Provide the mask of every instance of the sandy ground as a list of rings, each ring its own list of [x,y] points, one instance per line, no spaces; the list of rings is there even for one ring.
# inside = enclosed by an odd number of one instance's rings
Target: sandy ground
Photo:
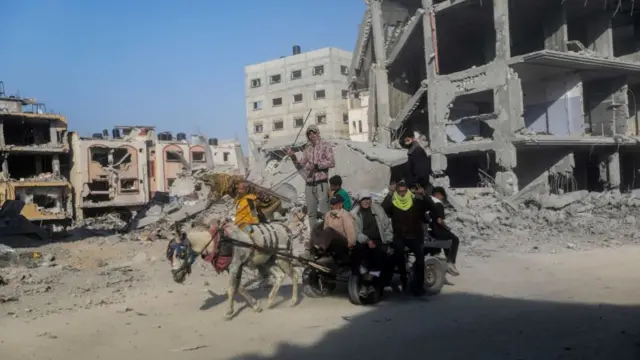
[[[162,256],[163,244],[131,245],[107,242],[66,246],[88,259],[91,247],[98,246],[104,263],[85,262],[83,274],[51,285],[53,289],[0,304],[0,358],[4,360],[23,359],[63,359],[67,360],[152,358],[157,359],[318,359],[341,358],[390,359],[410,357],[452,359],[640,359],[640,246],[554,254],[493,254],[487,258],[462,256],[460,268],[464,275],[452,279],[441,295],[423,301],[391,295],[387,301],[375,307],[357,307],[350,304],[345,294],[323,299],[302,298],[296,308],[287,307],[291,286],[280,291],[284,303],[258,314],[244,308],[233,321],[223,321],[226,276],[215,276],[211,269],[197,267],[185,286],[172,283],[167,264]],[[257,291],[255,295],[265,299],[264,291]],[[91,289],[79,293],[82,284]]]

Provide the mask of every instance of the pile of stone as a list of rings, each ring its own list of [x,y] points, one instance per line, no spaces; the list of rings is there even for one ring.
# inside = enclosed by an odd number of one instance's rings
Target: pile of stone
[[[330,175],[340,175],[343,180],[343,187],[354,192],[364,189],[369,189],[377,191],[387,188],[392,173],[407,161],[406,150],[394,149],[374,143],[357,142],[340,139],[324,139],[333,146],[335,162],[335,167],[330,170]],[[272,189],[276,192],[291,199],[296,199],[299,204],[304,203],[304,196],[305,180],[302,172],[298,172],[290,158],[283,153],[284,144],[277,143],[271,144],[266,143],[262,146],[263,159],[252,166],[248,179],[264,187]],[[302,147],[294,148],[294,150],[302,151]],[[298,152],[299,160],[303,154]]]
[[[640,213],[640,193],[622,194],[618,191],[600,192],[577,191],[559,195],[540,195],[525,199],[504,196],[490,188],[452,190],[452,196],[457,204],[458,211],[451,212],[448,223],[466,246],[472,249],[519,251],[534,252],[556,252],[562,249],[587,249],[597,247],[617,246],[633,243],[640,243],[640,230],[635,220]]]

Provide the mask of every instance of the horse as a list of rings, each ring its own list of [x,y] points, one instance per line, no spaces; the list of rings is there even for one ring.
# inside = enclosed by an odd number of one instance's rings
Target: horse
[[[241,229],[228,220],[223,221],[215,220],[209,228],[202,225],[194,227],[182,232],[178,238],[170,241],[167,250],[167,258],[171,263],[173,279],[177,283],[182,283],[191,272],[191,267],[198,256],[202,257],[205,261],[212,264],[218,273],[228,270],[229,278],[229,283],[227,291],[228,301],[228,309],[224,316],[227,321],[234,317],[234,296],[236,292],[243,296],[251,308],[256,312],[261,312],[262,308],[259,301],[249,294],[246,287],[249,282],[241,283],[244,267],[257,270],[264,276],[270,274],[276,278],[268,297],[267,308],[273,308],[278,291],[287,276],[292,280],[293,293],[290,302],[291,306],[295,306],[298,302],[298,274],[295,270],[291,259],[292,251],[292,241],[301,234],[294,235],[288,226],[281,222],[276,221],[254,225],[247,231]],[[275,252],[286,255],[281,256]]]

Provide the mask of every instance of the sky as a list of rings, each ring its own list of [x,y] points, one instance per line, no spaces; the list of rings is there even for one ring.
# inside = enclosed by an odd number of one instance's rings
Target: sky
[[[232,1],[210,0],[108,0],[23,0],[4,2],[1,13],[0,80],[4,82],[6,94],[32,98],[45,103],[48,110],[64,114],[68,119],[70,129],[86,135],[119,125],[153,125],[160,131],[198,133],[221,139],[238,138],[247,147],[246,112],[244,81],[244,66],[289,55],[293,44],[301,45],[303,51],[332,46],[353,51],[365,5],[363,0],[238,0]]]

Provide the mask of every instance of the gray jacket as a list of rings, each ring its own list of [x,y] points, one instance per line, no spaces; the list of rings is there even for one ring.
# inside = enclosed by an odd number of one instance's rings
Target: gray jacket
[[[372,201],[371,206],[372,211],[377,223],[381,238],[383,243],[387,244],[393,242],[393,234],[391,222],[387,215],[380,204],[373,202]],[[367,236],[362,233],[363,227],[363,221],[360,212],[360,208],[359,204],[355,204],[351,212],[355,220],[356,226],[356,239],[358,243],[367,243],[369,239]]]

